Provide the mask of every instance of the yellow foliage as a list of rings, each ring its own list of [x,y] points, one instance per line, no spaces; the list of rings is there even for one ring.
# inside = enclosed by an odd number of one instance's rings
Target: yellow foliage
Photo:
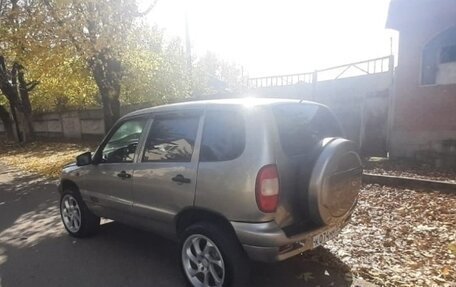
[[[97,100],[98,90],[92,78],[84,60],[75,56],[71,50],[62,48],[60,49],[55,49],[52,54],[45,58],[39,58],[32,64],[28,65],[28,77],[34,80],[38,80],[40,83],[33,92],[31,98],[32,105],[35,111],[45,111],[56,110],[77,109],[97,105]]]
[[[155,27],[151,27],[138,17],[138,9],[135,0],[53,0],[43,1],[34,0],[30,1],[20,1],[15,9],[5,4],[0,9],[2,49],[0,53],[6,57],[9,63],[17,61],[26,68],[26,80],[41,82],[30,94],[32,107],[35,112],[75,109],[81,109],[93,106],[100,106],[99,89],[94,81],[89,63],[97,53],[106,49],[121,63],[122,70],[120,99],[122,104],[132,104],[146,102],[157,104],[169,103],[193,96],[210,95],[222,90],[237,91],[240,83],[240,71],[237,67],[219,60],[211,54],[195,62],[192,78],[189,73],[183,46],[180,40],[165,41],[163,31]],[[5,104],[5,98],[0,96],[0,104]]]

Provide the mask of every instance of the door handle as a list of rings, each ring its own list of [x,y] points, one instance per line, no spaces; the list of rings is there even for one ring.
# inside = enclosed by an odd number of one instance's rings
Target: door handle
[[[133,176],[125,171],[121,171],[121,172],[117,174],[117,176],[123,179],[127,179],[132,177]]]
[[[180,183],[190,183],[191,181],[189,178],[185,178],[183,175],[179,174],[172,178],[173,181]]]

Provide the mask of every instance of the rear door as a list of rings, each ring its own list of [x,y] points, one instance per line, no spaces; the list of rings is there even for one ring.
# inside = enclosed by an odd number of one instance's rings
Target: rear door
[[[140,154],[139,163],[134,173],[133,179],[134,185],[134,196],[133,209],[136,214],[149,218],[155,226],[165,226],[173,220],[175,215],[185,207],[193,205],[196,185],[198,150],[194,147],[198,147],[201,136],[202,110],[192,110],[179,112],[165,113],[154,115],[146,140]]]
[[[275,122],[276,134],[278,138],[276,157],[280,181],[280,217],[277,221],[281,227],[292,225],[297,226],[307,226],[309,217],[302,211],[305,204],[301,195],[307,192],[300,187],[299,183],[310,177],[316,158],[320,152],[318,148],[319,142],[325,138],[339,137],[343,137],[343,132],[338,121],[327,107],[318,104],[300,103],[287,103],[272,106],[273,118]],[[305,171],[308,175],[304,176]]]

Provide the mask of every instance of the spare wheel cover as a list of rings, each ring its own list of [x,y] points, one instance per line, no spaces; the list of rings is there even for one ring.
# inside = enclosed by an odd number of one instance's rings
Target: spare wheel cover
[[[314,223],[322,225],[334,224],[343,220],[350,214],[357,201],[358,194],[361,186],[362,166],[360,158],[357,152],[357,145],[351,141],[340,138],[334,139],[326,139],[328,142],[323,149],[314,165],[309,182],[308,195],[308,210],[312,220]]]

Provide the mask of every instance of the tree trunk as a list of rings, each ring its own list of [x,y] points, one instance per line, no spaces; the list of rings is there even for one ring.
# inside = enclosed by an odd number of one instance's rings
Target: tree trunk
[[[19,92],[21,99],[22,108],[25,128],[28,139],[34,139],[33,119],[32,114],[32,108],[31,106],[29,92],[35,88],[38,83],[39,82],[35,81],[28,83],[26,82],[24,72],[24,68],[16,63],[13,65],[18,67],[17,73],[17,77]]]
[[[12,86],[16,92],[12,96],[14,99],[14,103],[11,111],[15,111],[16,117],[15,121],[17,126],[20,127],[21,134],[19,138],[21,142],[28,142],[34,138],[33,132],[33,128],[31,110],[31,106],[29,96],[29,92],[28,85],[25,80],[24,73],[24,67],[18,63],[14,61],[11,73],[12,81]]]
[[[105,128],[105,132],[108,132],[120,117],[120,93],[122,74],[122,69],[120,61],[113,56],[111,54],[109,50],[105,49],[94,56],[89,62],[96,83],[100,93],[103,109]]]
[[[16,130],[18,135],[17,137],[18,141],[23,143],[28,142],[34,139],[33,131],[32,126],[32,121],[24,111],[13,106],[15,117]]]
[[[105,128],[106,134],[110,130],[115,123],[120,117],[120,103],[119,98],[120,92],[118,93],[115,91],[108,91],[104,89],[100,89],[100,94],[103,106],[103,112]]]
[[[18,142],[25,142],[34,138],[33,134],[32,113],[29,97],[29,93],[39,82],[26,83],[24,75],[24,67],[16,62],[14,63],[10,73],[6,68],[6,64],[4,56],[0,56],[0,89],[9,101],[11,113],[16,129],[16,134]]]
[[[10,115],[6,108],[4,106],[0,106],[0,118],[3,124],[6,133],[7,139],[11,140],[15,139],[15,135],[13,129],[13,123],[11,119]]]
[[[15,130],[15,138],[17,142],[22,142],[22,135],[20,126],[18,122],[18,118],[17,115],[16,110],[13,104],[10,101],[10,106],[11,114],[13,119]]]
[[[8,83],[6,84],[0,85],[0,88],[3,94],[5,95],[9,102],[10,106],[11,115],[12,115],[16,132],[16,139],[19,143],[24,141],[23,133],[24,134],[22,126],[18,116],[18,105],[20,104],[18,101],[16,92],[14,88]]]

